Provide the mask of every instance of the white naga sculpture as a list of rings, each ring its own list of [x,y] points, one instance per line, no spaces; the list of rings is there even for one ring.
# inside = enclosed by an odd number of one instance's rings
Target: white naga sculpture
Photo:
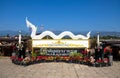
[[[58,35],[55,35],[53,32],[49,31],[45,31],[40,34],[41,35],[36,35],[37,27],[27,20],[27,19],[26,17],[26,21],[27,27],[28,27],[32,29],[31,38],[34,39],[41,39],[46,36],[48,35],[54,39],[60,39],[64,37],[64,36],[68,36],[72,38],[73,39],[89,39],[90,37],[90,32],[87,33],[87,36],[85,36],[78,34],[80,35],[75,35],[71,32],[69,31],[65,31]]]

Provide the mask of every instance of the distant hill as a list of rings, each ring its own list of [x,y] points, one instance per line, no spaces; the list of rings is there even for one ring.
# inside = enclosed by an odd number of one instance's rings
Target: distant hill
[[[0,31],[0,36],[7,36],[7,35],[11,36],[15,36],[19,34],[19,31],[6,30],[2,30],[4,31]],[[23,36],[24,35],[25,35],[29,33],[29,32],[24,31],[21,31]]]
[[[115,36],[120,37],[120,32],[107,31],[100,31],[99,34],[101,36]],[[97,36],[97,32],[95,31],[94,30],[91,34],[91,36]]]
[[[19,34],[19,31],[5,30],[4,31],[0,31],[0,36],[7,36],[9,33],[10,36],[14,36]],[[120,32],[112,32],[108,31],[110,32],[106,31],[99,31],[100,37],[101,36],[109,36],[107,35],[112,36],[116,36],[120,37]],[[72,31],[73,33],[77,35],[78,34],[82,34],[86,36],[86,34],[89,32],[87,31]],[[91,36],[97,36],[97,33],[98,31],[91,31]],[[22,33],[22,35],[30,35],[30,32],[25,31],[21,31]],[[63,31],[51,31],[53,32],[57,35],[61,33]],[[38,32],[37,34],[39,34]]]

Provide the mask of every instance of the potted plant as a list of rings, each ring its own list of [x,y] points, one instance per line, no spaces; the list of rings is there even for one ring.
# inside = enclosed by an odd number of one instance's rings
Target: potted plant
[[[56,61],[58,62],[61,61],[61,58],[58,54],[56,57]]]
[[[100,60],[96,60],[95,65],[97,67],[101,67],[103,63],[103,60],[99,59]]]
[[[80,53],[75,52],[71,52],[70,55],[70,61],[74,63],[77,63],[82,61],[82,59],[83,55]]]

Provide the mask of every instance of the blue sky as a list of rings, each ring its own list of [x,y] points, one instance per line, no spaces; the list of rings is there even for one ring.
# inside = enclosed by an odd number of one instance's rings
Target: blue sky
[[[3,30],[23,30],[27,31],[29,30],[26,26],[25,18],[28,17],[28,20],[34,24],[38,27],[38,31],[40,30],[40,26],[43,25],[44,25],[44,30],[58,30],[65,31],[63,30],[76,31],[116,31],[120,32],[120,0],[0,0],[0,31]]]

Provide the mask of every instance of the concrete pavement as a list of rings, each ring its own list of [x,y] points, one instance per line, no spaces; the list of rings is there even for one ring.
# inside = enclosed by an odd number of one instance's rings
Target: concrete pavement
[[[115,61],[113,62],[113,66],[105,67],[90,67],[86,65],[76,64],[72,63],[58,62],[41,63],[31,65],[27,66],[22,66],[13,64],[8,56],[7,58],[2,57],[1,59],[0,57],[0,78],[120,78],[120,61]]]

